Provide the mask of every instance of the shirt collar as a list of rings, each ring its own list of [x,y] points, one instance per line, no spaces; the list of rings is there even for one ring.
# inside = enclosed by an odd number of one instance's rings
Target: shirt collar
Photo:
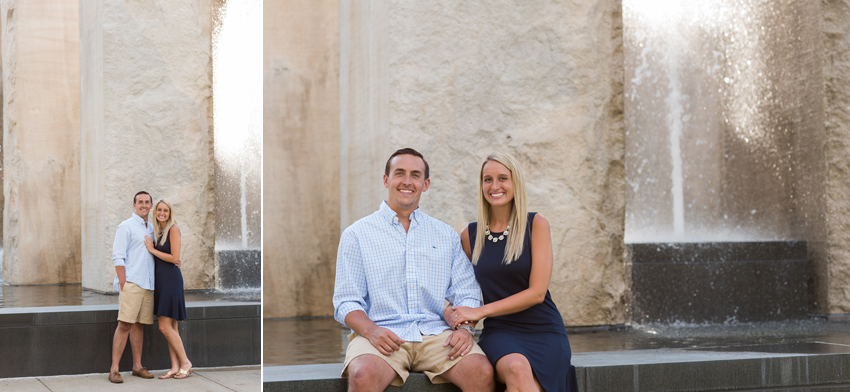
[[[398,223],[398,218],[397,214],[393,209],[388,206],[387,201],[382,201],[382,202],[379,208],[379,211],[382,217],[391,224],[395,224]],[[412,212],[410,216],[411,222],[419,223],[420,215],[425,214],[421,212],[418,206],[417,209]]]
[[[131,217],[132,220],[133,218],[133,221],[143,226],[146,226],[146,221],[137,214],[135,213],[133,213]]]

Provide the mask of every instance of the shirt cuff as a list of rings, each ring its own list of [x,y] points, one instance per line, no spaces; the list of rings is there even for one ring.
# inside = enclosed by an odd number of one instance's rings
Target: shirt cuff
[[[125,266],[125,260],[123,259],[114,259],[112,260],[115,267],[121,266]]]
[[[347,302],[339,305],[336,311],[338,317],[337,319],[340,323],[345,324],[345,319],[350,312],[358,310],[361,310],[365,312],[365,310],[359,303],[353,302]],[[347,324],[346,326],[350,328]]]
[[[472,308],[476,308],[482,306],[481,301],[473,299],[463,299],[465,300],[461,300],[458,304],[454,304],[455,307],[460,306],[464,306]]]

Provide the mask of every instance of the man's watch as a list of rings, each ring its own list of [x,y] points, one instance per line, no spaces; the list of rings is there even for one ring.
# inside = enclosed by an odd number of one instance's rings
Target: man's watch
[[[459,329],[463,329],[470,333],[474,338],[475,334],[475,330],[474,327],[467,325],[462,325],[457,328]]]

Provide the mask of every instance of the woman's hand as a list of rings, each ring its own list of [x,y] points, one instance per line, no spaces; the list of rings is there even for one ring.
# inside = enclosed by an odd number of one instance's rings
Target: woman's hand
[[[145,244],[149,252],[154,250],[154,245],[152,242],[152,241],[149,236],[145,235]]]
[[[481,308],[472,308],[464,306],[457,307],[452,307],[452,313],[450,316],[450,325],[453,329],[457,329],[461,325],[467,324],[474,326],[483,316]]]

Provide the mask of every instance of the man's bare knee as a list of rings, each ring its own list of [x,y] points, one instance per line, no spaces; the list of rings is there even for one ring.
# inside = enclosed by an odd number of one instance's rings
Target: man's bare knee
[[[476,375],[480,383],[485,385],[489,385],[491,390],[495,386],[494,379],[494,370],[492,366],[485,356],[481,355],[473,355],[466,358],[467,359],[475,359],[471,364],[471,369],[470,373]]]
[[[443,376],[465,391],[491,391],[495,388],[494,373],[493,368],[485,356],[474,354],[465,357],[443,375]]]
[[[349,390],[361,391],[368,390],[383,390],[390,384],[395,377],[395,371],[382,359],[374,355],[368,354],[359,356],[351,361],[348,366]]]
[[[130,331],[133,324],[122,321],[120,321],[119,320],[117,329],[123,333],[129,332]]]

